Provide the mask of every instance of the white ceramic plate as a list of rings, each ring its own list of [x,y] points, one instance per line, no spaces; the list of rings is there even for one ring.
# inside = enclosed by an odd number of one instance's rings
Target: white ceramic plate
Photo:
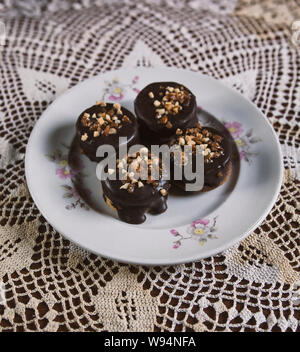
[[[84,81],[66,92],[55,100],[38,120],[29,140],[26,153],[26,176],[29,189],[36,204],[45,218],[65,237],[88,250],[100,255],[124,262],[150,265],[183,263],[193,261],[219,253],[242,239],[254,230],[266,216],[271,209],[279,192],[283,171],[280,147],[273,129],[261,112],[249,101],[235,91],[225,86],[218,81],[202,74],[172,68],[136,68],[108,72]],[[226,124],[237,144],[241,160],[235,163],[232,175],[227,183],[213,191],[195,195],[184,195],[176,191],[169,195],[168,209],[164,214],[153,216],[148,213],[146,222],[140,225],[132,225],[121,222],[103,201],[100,189],[100,184],[95,175],[96,164],[89,161],[85,156],[81,156],[75,167],[71,168],[68,162],[68,156],[75,130],[75,122],[81,111],[94,104],[96,100],[118,101],[133,112],[133,101],[138,91],[148,84],[157,81],[175,81],[183,83],[196,95],[198,104],[204,109],[199,112],[199,120],[205,120],[208,115],[204,111],[211,113]],[[74,183],[74,178],[80,183],[80,197]]]

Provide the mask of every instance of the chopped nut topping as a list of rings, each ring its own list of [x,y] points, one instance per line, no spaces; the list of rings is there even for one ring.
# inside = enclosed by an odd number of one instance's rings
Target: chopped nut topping
[[[181,137],[178,139],[179,146],[180,145],[185,145],[185,139]]]
[[[103,117],[101,117],[98,119],[98,123],[101,125],[103,125],[105,121],[104,121]]]
[[[155,116],[159,124],[164,124],[168,128],[172,128],[171,122],[168,124],[166,123],[166,119],[161,119],[163,115],[177,115],[182,108],[190,104],[191,94],[183,86],[175,88],[170,86],[166,87],[161,86],[158,94],[159,100],[154,100],[153,105],[157,108]],[[151,99],[155,98],[152,91],[148,94]]]
[[[218,135],[214,134],[216,135],[213,135],[213,139],[217,142],[220,143],[222,141],[222,137]]]
[[[131,123],[131,121],[128,117],[127,115],[124,115],[122,119],[123,121],[127,123]]]
[[[167,191],[166,189],[161,189],[160,192],[163,196],[166,196],[168,192]]]
[[[168,121],[168,117],[167,116],[163,116],[161,120],[161,123],[166,124]]]
[[[109,130],[109,134],[116,134],[117,132],[118,131],[114,128],[110,128]]]
[[[113,104],[113,107],[118,110],[122,109],[121,108],[121,105],[117,103]]]
[[[107,136],[109,135],[110,127],[111,126],[107,125],[104,130],[103,133],[106,137]]]
[[[121,105],[117,103],[113,104],[107,104],[104,102],[97,101],[96,103],[97,109],[95,106],[92,115],[86,112],[83,113],[81,120],[81,122],[84,127],[88,127],[91,132],[92,130],[92,135],[95,139],[101,135],[107,136],[110,134],[116,134],[118,129],[122,128],[124,124],[133,123],[128,116],[123,114],[121,110]]]
[[[165,109],[158,109],[156,110],[159,115],[163,115],[165,113]]]
[[[183,131],[178,129],[176,132],[177,138],[170,143],[171,146],[175,143],[183,147],[186,144],[192,147],[192,152],[195,153],[197,149],[195,148],[198,144],[201,148],[201,153],[205,158],[205,162],[211,162],[215,159],[224,154],[223,146],[219,143],[224,139],[219,135],[215,134],[204,128],[203,129],[199,123],[196,128],[190,128],[186,129],[185,133],[183,135]]]
[[[126,183],[119,188],[121,189],[128,189],[128,188],[130,184],[128,183]]]
[[[157,178],[161,179],[162,175],[162,170],[161,159],[155,155],[151,155],[147,147],[143,147],[137,152],[129,155],[121,160],[117,160],[117,166],[120,170],[121,174],[127,176],[122,178],[122,183],[120,189],[127,189],[128,193],[133,193],[136,187],[139,188],[144,187],[145,182],[155,188],[159,185]]]
[[[87,133],[84,133],[81,137],[82,142],[83,141],[85,141],[89,138],[88,137]]]
[[[188,140],[187,144],[190,145],[195,145],[196,143],[196,142],[192,140]]]

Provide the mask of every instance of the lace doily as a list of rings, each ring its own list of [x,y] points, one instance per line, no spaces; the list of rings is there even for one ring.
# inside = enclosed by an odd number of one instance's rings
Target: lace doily
[[[211,1],[205,7],[196,1],[140,1],[111,2],[106,1],[72,1],[27,2],[27,10],[22,9],[21,1],[3,1],[0,5],[5,22],[7,38],[0,50],[1,89],[0,96],[0,281],[5,289],[5,302],[0,300],[0,331],[267,331],[300,331],[299,287],[300,283],[300,218],[299,214],[300,192],[299,120],[300,112],[300,64],[299,49],[292,44],[290,25],[300,11],[295,1],[275,1],[280,7],[272,6],[266,1]],[[124,66],[167,65],[196,70],[215,77],[234,87],[254,102],[268,118],[278,134],[284,157],[285,175],[280,194],[275,206],[260,227],[238,245],[218,255],[192,264],[164,267],[145,267],[120,264],[88,253],[66,240],[49,225],[41,215],[29,195],[24,174],[24,156],[27,140],[37,119],[55,97],[82,80],[102,72]]]

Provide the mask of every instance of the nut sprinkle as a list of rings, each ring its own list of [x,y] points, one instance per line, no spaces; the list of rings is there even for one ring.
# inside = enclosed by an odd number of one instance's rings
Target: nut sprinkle
[[[117,134],[118,129],[122,128],[124,124],[128,124],[132,122],[127,115],[123,114],[122,109],[120,104],[116,103],[112,105],[103,101],[96,101],[97,112],[93,113],[92,115],[86,112],[82,115],[81,122],[84,127],[87,127],[90,132],[90,138],[97,138],[103,135],[105,136]],[[89,137],[87,133],[84,133],[81,137],[81,141],[86,141]]]
[[[122,184],[119,188],[125,190],[129,193],[133,193],[137,189],[142,188],[148,184],[154,188],[160,191],[160,183],[159,181],[162,177],[162,166],[161,159],[156,156],[151,154],[147,147],[143,147],[136,153],[131,155],[127,155],[122,159],[117,160],[116,168],[119,169]],[[161,192],[162,196],[167,196],[167,190]],[[113,173],[112,169],[109,169],[109,173]]]
[[[203,128],[199,122],[196,128],[189,128],[184,131],[177,129],[176,134],[176,139],[171,142],[170,145],[174,145],[177,144],[183,147],[187,145],[192,147],[192,152],[196,154],[196,146],[198,145],[202,147],[202,154],[206,163],[211,162],[225,153],[221,144],[220,144],[224,138],[219,135],[211,132],[204,127]]]
[[[176,87],[169,86],[165,87],[161,86],[158,95],[155,97],[152,91],[148,94],[155,108],[155,117],[158,123],[163,125],[167,128],[172,128],[173,126],[169,119],[170,116],[174,116],[178,114],[184,107],[189,105],[191,98],[191,96],[184,86]]]

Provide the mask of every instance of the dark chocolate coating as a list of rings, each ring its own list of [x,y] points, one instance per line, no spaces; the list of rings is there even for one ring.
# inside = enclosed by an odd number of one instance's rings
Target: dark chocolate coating
[[[101,181],[104,199],[108,198],[117,210],[119,218],[125,222],[133,224],[142,224],[146,219],[145,213],[148,211],[154,214],[160,214],[167,210],[167,195],[163,197],[159,191],[163,188],[167,190],[169,187],[169,181],[163,180],[158,181],[158,186],[154,188],[151,184],[145,184],[144,187],[139,188],[135,188],[134,192],[130,193],[124,189],[120,189],[123,183],[119,180],[110,180],[108,179]]]
[[[228,175],[231,171],[232,142],[231,140],[215,129],[210,127],[205,127],[205,129],[214,134],[220,135],[224,139],[219,143],[223,149],[223,154],[209,162],[204,162],[204,185],[203,190],[213,189],[219,186],[225,182],[228,177]],[[186,180],[183,175],[183,180],[173,180],[172,183],[180,188],[185,189],[185,185],[188,183],[194,183],[196,180]],[[171,167],[171,175],[173,174],[173,170]],[[195,160],[195,156],[193,154],[193,160]],[[171,161],[171,165],[173,164]]]
[[[204,186],[212,187],[216,187],[222,183],[225,178],[227,174],[228,166],[231,159],[232,151],[232,142],[218,131],[210,127],[204,128],[214,134],[222,135],[223,139],[220,144],[223,149],[223,155],[221,155],[217,158],[213,159],[212,163],[204,163]],[[218,176],[221,172],[222,176]]]
[[[105,158],[96,157],[96,152],[98,147],[102,145],[107,144],[112,145],[115,149],[117,153],[119,149],[119,137],[127,137],[127,144],[128,148],[133,145],[139,142],[138,131],[138,126],[137,121],[134,115],[128,110],[123,107],[121,108],[124,115],[127,115],[131,122],[132,123],[123,123],[122,128],[118,129],[116,134],[111,134],[107,136],[103,135],[103,134],[98,137],[93,137],[93,131],[90,131],[90,129],[82,124],[81,120],[84,114],[87,113],[91,115],[101,112],[101,105],[94,105],[81,113],[77,121],[76,126],[76,135],[80,148],[87,157],[92,161],[96,161],[99,162]],[[82,141],[81,136],[85,133],[87,133],[88,137],[87,141]],[[106,103],[106,109],[108,110],[112,108],[114,104]]]
[[[175,133],[174,132],[171,136],[169,135],[159,135],[155,132],[149,129],[148,128],[142,121],[143,120],[139,120],[139,131],[140,139],[144,145],[150,148],[152,144],[153,145],[159,145],[168,144],[174,137]],[[198,121],[197,116],[195,118],[190,121],[189,122],[186,127],[188,128],[192,127],[196,125]]]
[[[145,144],[149,145],[154,144],[166,144],[174,137],[177,127],[181,129],[194,126],[197,122],[197,106],[195,97],[190,90],[181,84],[174,82],[156,82],[148,85],[139,93],[135,100],[134,105],[135,112],[140,126],[141,141]],[[175,115],[168,115],[169,120],[172,124],[172,128],[167,128],[164,124],[159,124],[155,116],[156,112],[156,108],[153,104],[154,100],[159,99],[158,94],[163,89],[159,87],[165,88],[169,86],[176,88],[184,87],[186,91],[190,94],[190,100],[188,105],[184,105],[182,110],[181,110]],[[149,98],[149,92],[154,93],[154,99]]]

